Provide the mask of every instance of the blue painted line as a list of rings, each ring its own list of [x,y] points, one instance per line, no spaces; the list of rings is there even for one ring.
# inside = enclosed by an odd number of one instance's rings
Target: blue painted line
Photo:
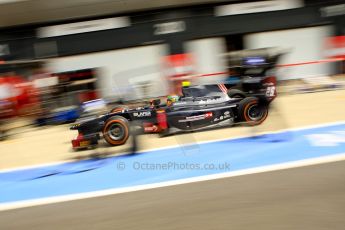
[[[325,156],[345,153],[345,142],[338,141],[332,145],[319,147],[311,145],[306,135],[336,133],[336,131],[345,131],[345,124],[266,135],[255,138],[243,138],[207,143],[182,148],[178,147],[161,150],[151,151],[132,156],[121,156],[95,160],[88,160],[45,167],[0,173],[0,203],[19,201],[96,191],[162,182],[233,171],[245,169]]]

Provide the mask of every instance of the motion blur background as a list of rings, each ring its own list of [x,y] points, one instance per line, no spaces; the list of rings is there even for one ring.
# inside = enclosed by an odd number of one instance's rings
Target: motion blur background
[[[37,96],[42,95],[43,88],[64,84],[64,89],[59,91],[59,96],[71,100],[67,104],[74,105],[78,102],[96,98],[122,98],[126,100],[166,95],[169,91],[169,78],[176,75],[205,74],[219,73],[211,77],[197,78],[194,83],[209,83],[218,82],[228,77],[228,64],[221,54],[237,50],[271,47],[283,48],[287,53],[282,59],[280,64],[308,62],[334,57],[344,57],[344,6],[341,1],[312,0],[242,1],[201,0],[185,1],[170,0],[152,1],[133,0],[119,1],[70,1],[8,0],[0,2],[0,45],[1,75],[20,76],[23,81],[32,83]],[[331,63],[297,66],[280,69],[277,75],[280,80],[303,79],[318,76],[329,76],[344,73],[344,61],[336,61]],[[9,97],[9,92],[2,85],[1,98]]]
[[[80,116],[82,103],[100,98],[111,105],[120,102],[130,103],[177,93],[182,80],[189,80],[195,84],[229,83],[237,73],[232,69],[225,54],[248,49],[277,48],[284,52],[273,74],[279,81],[278,95],[284,97],[277,104],[285,107],[268,126],[274,124],[273,132],[281,128],[297,127],[344,120],[344,100],[345,54],[345,4],[343,0],[261,0],[257,1],[239,0],[62,0],[0,0],[0,169],[5,169],[74,159],[76,154],[70,150],[70,141],[73,135],[65,123],[72,122]],[[228,136],[220,131],[212,134],[206,133],[183,141],[207,140]],[[172,138],[158,142],[147,141],[149,148],[171,145]],[[318,94],[314,92],[332,90],[330,94]],[[343,175],[344,169],[338,166],[336,172]],[[298,96],[297,95],[311,92],[316,94]],[[181,144],[179,139],[172,144]],[[231,135],[243,134],[236,131]]]

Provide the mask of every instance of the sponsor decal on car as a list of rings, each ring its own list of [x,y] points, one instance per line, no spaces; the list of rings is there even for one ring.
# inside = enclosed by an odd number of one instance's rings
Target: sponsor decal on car
[[[205,118],[210,118],[214,115],[213,114],[212,112],[208,112],[205,114]]]
[[[158,127],[155,125],[150,126],[144,127],[144,132],[157,132],[158,131]]]
[[[224,119],[231,117],[230,112],[231,111],[225,111],[224,114]]]
[[[214,120],[214,122],[216,122],[221,121],[226,119],[231,118],[231,114],[230,111],[225,111],[220,117],[216,117]]]
[[[151,112],[149,111],[145,111],[143,112],[135,112],[134,111],[133,116],[138,117],[147,117],[151,116]]]
[[[227,100],[223,98],[217,98],[215,99],[211,99],[203,100],[199,101],[199,104],[203,104],[214,103],[224,102]]]
[[[184,102],[175,102],[174,104],[175,106],[180,105],[186,105],[188,103]]]
[[[207,112],[207,113],[200,115],[193,116],[187,117],[183,120],[179,120],[178,122],[187,122],[201,120],[211,118],[213,117],[213,113],[211,112]]]

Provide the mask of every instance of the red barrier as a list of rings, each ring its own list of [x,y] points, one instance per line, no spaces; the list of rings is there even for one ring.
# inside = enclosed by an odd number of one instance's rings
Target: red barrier
[[[331,62],[344,61],[345,59],[345,58],[331,58],[329,59],[325,59],[316,61],[312,61],[297,63],[285,64],[277,65],[277,67],[287,67],[296,66],[312,64],[316,64],[327,63]]]

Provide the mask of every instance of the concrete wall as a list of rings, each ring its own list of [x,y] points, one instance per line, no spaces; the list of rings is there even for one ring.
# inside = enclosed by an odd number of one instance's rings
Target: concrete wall
[[[290,51],[287,55],[282,58],[281,64],[294,63],[319,60],[325,58],[324,45],[324,41],[326,37],[331,35],[333,30],[332,26],[321,26],[317,27],[313,27],[296,29],[273,31],[274,32],[265,32],[255,33],[244,36],[244,45],[246,49],[250,49],[270,47],[279,47]],[[286,68],[281,68],[278,72],[278,76],[282,79],[292,79],[308,77],[329,75],[334,72],[334,64],[317,64],[298,66]]]
[[[133,48],[102,52],[93,53],[68,57],[56,58],[48,62],[47,67],[54,72],[61,72],[93,68],[98,68],[97,75],[99,88],[103,97],[109,97],[125,95],[127,99],[134,99],[142,96],[138,85],[144,83],[150,83],[149,89],[150,95],[146,95],[152,97],[166,94],[167,86],[161,73],[161,56],[166,55],[167,49],[165,45],[153,45],[151,46],[146,46]]]
[[[222,57],[222,54],[226,52],[226,46],[224,38],[209,38],[205,39],[200,39],[186,42],[185,47],[186,51],[192,53],[194,58],[195,64],[195,70],[196,74],[208,74],[213,73],[222,72],[226,71],[226,63]],[[206,84],[217,83],[222,81],[226,75],[218,75],[214,76],[199,78],[198,81],[199,84]]]

